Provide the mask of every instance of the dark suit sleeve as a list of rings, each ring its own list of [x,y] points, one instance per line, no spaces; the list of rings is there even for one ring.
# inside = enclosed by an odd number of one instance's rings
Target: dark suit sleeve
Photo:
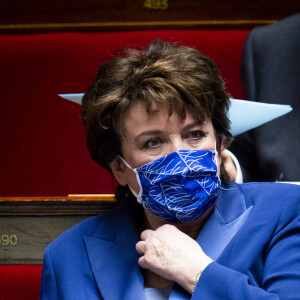
[[[300,14],[296,14],[271,25],[259,27],[252,30],[247,38],[243,49],[241,65],[241,77],[246,99],[254,101],[278,104],[287,104],[292,106],[292,112],[259,127],[249,132],[236,137],[230,149],[236,155],[244,172],[245,181],[300,181],[300,158],[299,154],[300,146],[300,99],[299,95],[300,77]]]
[[[43,266],[41,283],[40,292],[40,300],[54,300],[59,299],[57,285],[52,263],[51,260],[49,247],[48,247],[45,252],[44,257],[44,261]]]
[[[282,211],[280,219],[266,250],[266,256],[262,253],[263,271],[261,275],[261,283],[254,282],[249,276],[214,262],[205,269],[200,278],[192,297],[193,300],[201,299],[202,300],[250,300],[257,299],[264,300],[271,299],[292,300],[300,299],[300,201],[294,197],[292,201],[286,201],[286,204]],[[290,195],[287,193],[287,200],[290,200]]]
[[[251,130],[243,134],[236,136],[234,141],[231,146],[230,149],[236,156],[240,164],[242,170],[244,182],[257,181],[261,181],[258,159],[256,149],[255,130]],[[253,29],[248,36],[245,42],[243,49],[241,65],[241,77],[245,94],[248,100],[252,99],[256,99],[255,72],[253,52],[252,42],[258,29]]]

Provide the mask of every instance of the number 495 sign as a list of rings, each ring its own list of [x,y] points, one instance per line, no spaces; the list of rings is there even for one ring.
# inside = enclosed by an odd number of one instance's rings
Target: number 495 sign
[[[144,3],[144,7],[148,8],[149,9],[167,9],[168,7],[168,0],[145,0]]]

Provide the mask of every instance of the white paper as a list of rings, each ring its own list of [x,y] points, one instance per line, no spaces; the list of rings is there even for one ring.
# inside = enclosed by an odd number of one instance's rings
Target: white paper
[[[231,122],[231,129],[230,131],[233,136],[237,135],[252,129],[268,122],[274,119],[284,115],[291,111],[292,109],[290,105],[272,104],[252,101],[235,99],[230,99],[231,103],[230,108],[228,112],[228,116]],[[63,98],[71,101],[81,105],[82,101],[83,93],[78,94],[60,94],[59,96]]]
[[[73,102],[81,105],[82,103],[82,98],[84,94],[85,93],[81,93],[77,94],[59,94],[59,96],[63,98]]]
[[[291,111],[292,109],[290,105],[271,104],[267,103],[258,102],[245,100],[231,99],[231,105],[228,114],[228,116],[231,122],[231,134],[235,136],[244,132],[252,129],[268,122],[274,119],[284,115]]]

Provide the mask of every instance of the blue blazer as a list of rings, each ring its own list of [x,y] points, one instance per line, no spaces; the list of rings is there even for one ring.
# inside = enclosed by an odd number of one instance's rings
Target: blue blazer
[[[272,183],[251,183],[239,185],[232,183],[229,187],[221,190],[214,211],[202,229],[197,240],[208,255],[216,260],[204,270],[192,296],[186,292],[175,283],[169,299],[218,299],[222,300],[261,299],[300,299],[300,187],[288,184]],[[92,300],[97,299],[145,299],[143,277],[137,261],[139,256],[134,247],[139,240],[135,222],[136,212],[124,205],[118,205],[113,211],[87,219],[64,233],[46,249],[43,268],[40,299]]]

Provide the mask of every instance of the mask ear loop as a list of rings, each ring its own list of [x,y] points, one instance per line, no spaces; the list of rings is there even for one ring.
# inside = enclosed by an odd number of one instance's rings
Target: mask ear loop
[[[129,188],[131,192],[136,198],[139,204],[140,203],[141,205],[142,201],[142,188],[139,176],[137,170],[137,169],[132,168],[126,161],[124,158],[119,155],[119,157],[125,165],[135,173],[137,182],[139,186],[140,190],[138,194],[131,188],[129,184],[128,185]]]
[[[217,147],[216,138],[215,136],[214,143],[214,151],[215,155],[214,156],[215,164],[218,165],[218,154]]]
[[[218,155],[217,144],[216,140],[217,138],[216,136],[214,142],[215,150],[214,148],[215,156],[215,162],[218,167]],[[225,190],[230,190],[231,188],[230,189],[226,189],[222,187],[222,183],[220,186],[220,189]],[[220,182],[220,178],[218,174],[219,180]]]

